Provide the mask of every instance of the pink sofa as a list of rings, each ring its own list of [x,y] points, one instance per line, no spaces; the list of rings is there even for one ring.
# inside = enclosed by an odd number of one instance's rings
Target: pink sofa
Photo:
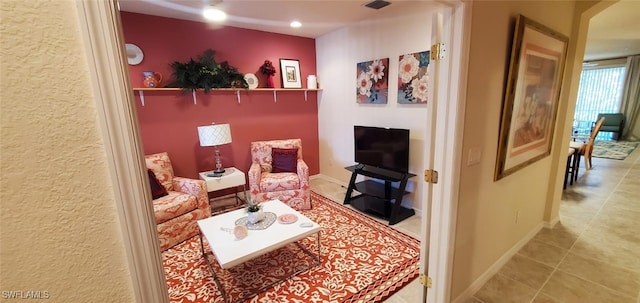
[[[145,160],[147,168],[154,172],[157,179],[166,190],[168,194],[153,200],[153,206],[159,238],[161,250],[163,251],[187,239],[199,234],[199,229],[197,224],[197,220],[203,219],[211,216],[211,212],[208,199],[205,181],[178,177],[174,176],[173,169],[168,154],[165,152],[154,154],[145,156]]]
[[[309,182],[309,168],[302,158],[302,144],[301,139],[289,139],[285,140],[261,141],[251,143],[251,152],[252,164],[249,170],[248,175],[251,200],[255,202],[260,202],[274,199],[278,199],[288,205],[297,210],[306,210],[311,209]],[[295,166],[295,172],[272,172],[272,148],[287,149],[298,148]]]

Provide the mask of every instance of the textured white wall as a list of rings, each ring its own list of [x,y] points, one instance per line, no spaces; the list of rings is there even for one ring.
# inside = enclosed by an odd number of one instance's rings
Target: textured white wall
[[[410,105],[397,103],[397,87],[399,56],[406,54],[430,50],[432,25],[435,9],[433,3],[413,2],[403,6],[393,4],[383,9],[374,17],[352,26],[346,27],[316,39],[317,68],[320,85],[323,90],[318,100],[319,112],[320,169],[322,174],[347,183],[351,175],[344,167],[354,164],[353,125],[362,125],[410,129],[410,172],[419,175],[409,180],[407,189],[414,192],[403,199],[403,205],[420,211],[422,203],[422,184],[420,176],[424,169],[425,139],[427,127],[428,106],[424,104]],[[385,71],[389,76],[388,103],[383,105],[363,104],[356,104],[356,63],[381,58],[389,58],[389,66]]]
[[[5,296],[10,291],[46,291],[52,302],[133,302],[133,293],[106,162],[106,157],[98,126],[96,111],[88,79],[88,70],[79,29],[75,2],[70,0],[42,1],[2,0],[0,4],[2,18],[0,55],[2,69],[1,92],[1,170],[0,289]]]

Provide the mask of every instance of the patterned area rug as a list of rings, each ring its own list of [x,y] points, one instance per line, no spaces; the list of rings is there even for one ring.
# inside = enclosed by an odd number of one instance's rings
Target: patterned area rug
[[[386,225],[312,192],[313,209],[302,213],[322,226],[321,244],[322,260],[321,264],[313,266],[313,259],[294,244],[287,246],[228,270],[222,270],[211,256],[213,268],[224,284],[225,289],[232,302],[241,298],[248,292],[254,292],[280,278],[300,269],[304,271],[241,302],[263,303],[270,302],[313,303],[328,302],[381,302],[417,277],[419,273],[419,241]],[[224,302],[209,268],[202,257],[199,237],[194,237],[164,252],[162,258],[171,302]],[[299,242],[310,251],[317,253],[317,241],[315,235]],[[244,241],[252,239],[250,235]],[[209,250],[205,243],[205,251]]]
[[[619,141],[621,142],[607,141],[595,141],[592,157],[612,159],[619,160],[623,160],[640,145],[640,142],[627,142]]]

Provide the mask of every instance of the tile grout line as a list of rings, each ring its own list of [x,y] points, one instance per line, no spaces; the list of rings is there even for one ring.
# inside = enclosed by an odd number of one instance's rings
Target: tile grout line
[[[586,227],[581,231],[576,239],[571,246],[567,251],[567,252],[553,269],[551,273],[542,285],[538,290],[533,298],[530,303],[538,296],[554,274],[559,270],[559,267],[569,254],[574,247],[578,241],[589,228],[596,217],[597,217],[608,202],[613,194],[620,185],[628,176],[633,166],[639,162],[640,157],[636,157],[635,161],[629,165],[625,173],[610,192],[605,199],[604,203],[598,208],[598,210],[586,225]],[[599,285],[609,289],[609,288],[596,282],[582,279]],[[571,275],[579,278],[581,278],[574,275]]]

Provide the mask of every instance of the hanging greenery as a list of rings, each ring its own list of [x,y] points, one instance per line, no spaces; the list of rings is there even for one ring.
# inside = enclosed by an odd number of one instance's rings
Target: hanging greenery
[[[244,79],[244,76],[233,66],[229,65],[227,61],[220,63],[215,62],[215,50],[209,49],[199,56],[197,62],[191,58],[188,62],[181,62],[175,61],[169,65],[173,71],[173,79],[169,86],[182,88],[186,92],[197,89],[203,89],[206,94],[212,89],[217,88],[248,88],[248,85]]]

